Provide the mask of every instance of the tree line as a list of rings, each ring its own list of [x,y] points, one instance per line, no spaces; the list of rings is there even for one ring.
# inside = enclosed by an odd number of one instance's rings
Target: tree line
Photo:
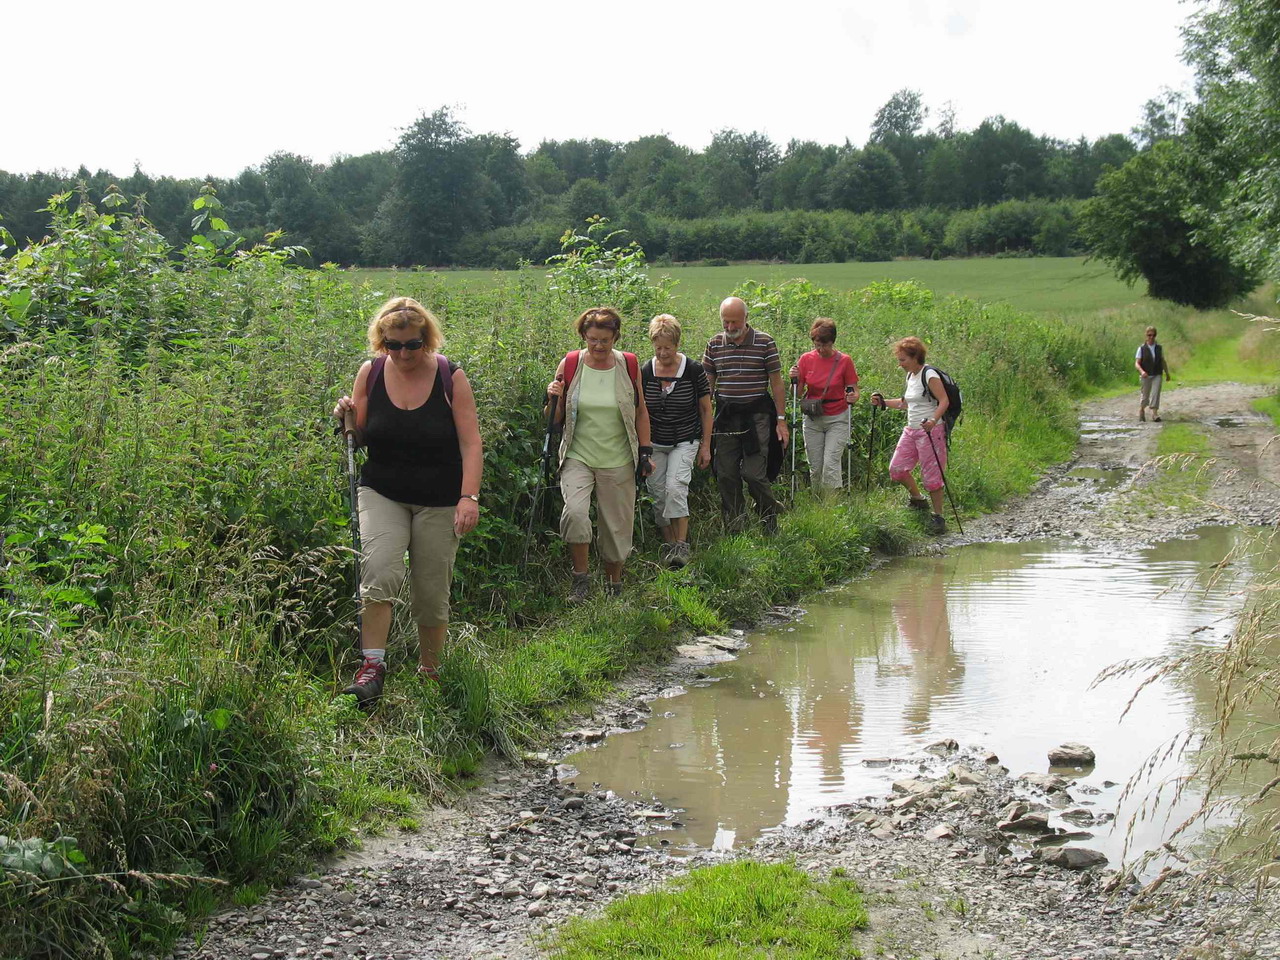
[[[0,171],[0,217],[19,241],[43,236],[47,199],[84,181],[99,196],[113,183],[127,196],[145,196],[149,218],[176,247],[190,234],[189,205],[201,188],[210,183],[223,202],[226,219],[251,243],[274,231],[284,231],[289,243],[305,247],[315,264],[513,266],[516,259],[542,260],[566,227],[598,213],[633,231],[651,258],[881,259],[893,255],[948,255],[965,252],[1064,252],[1059,244],[1039,248],[1029,241],[997,243],[979,251],[944,242],[951,212],[1038,201],[1045,219],[1030,234],[1060,235],[1073,207],[1062,202],[1090,198],[1099,175],[1130,160],[1139,148],[1123,134],[1067,142],[1039,135],[998,115],[969,130],[957,130],[953,110],[944,107],[932,128],[919,91],[901,90],[877,112],[869,140],[861,147],[794,140],[783,147],[760,132],[721,130],[698,152],[659,134],[621,143],[601,139],[544,141],[528,153],[507,133],[474,134],[446,108],[421,117],[404,130],[392,149],[320,163],[292,153],[276,153],[231,179],[153,177],[137,169],[123,179],[108,171],[17,174]],[[768,225],[748,244],[734,241],[747,221]],[[865,238],[887,232],[877,223],[892,214],[898,236],[885,242]]]

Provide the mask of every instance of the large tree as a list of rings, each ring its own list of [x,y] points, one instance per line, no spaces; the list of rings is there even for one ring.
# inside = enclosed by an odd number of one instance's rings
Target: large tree
[[[1207,180],[1200,160],[1183,141],[1164,140],[1099,179],[1097,196],[1085,202],[1078,220],[1079,231],[1095,255],[1106,261],[1128,282],[1145,279],[1150,296],[1204,309],[1224,305],[1256,286],[1256,275],[1233,259],[1226,247],[1216,239],[1209,220],[1217,185]]]
[[[1197,91],[1201,101],[1190,109],[1186,121],[1188,136],[1211,176],[1224,186],[1215,209],[1202,207],[1201,213],[1211,219],[1233,254],[1244,262],[1266,269],[1272,277],[1280,278],[1280,5],[1273,0],[1224,0],[1201,10],[1185,32],[1186,57],[1197,71]]]
[[[395,150],[398,166],[394,190],[403,206],[398,216],[389,216],[385,229],[404,229],[404,251],[416,262],[428,264],[448,264],[455,245],[466,232],[490,227],[490,220],[480,187],[480,169],[468,141],[468,130],[444,107],[420,118],[402,133]],[[394,212],[383,209],[383,215]]]

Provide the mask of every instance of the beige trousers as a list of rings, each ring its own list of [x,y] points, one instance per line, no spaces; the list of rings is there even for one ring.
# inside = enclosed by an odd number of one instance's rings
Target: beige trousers
[[[459,541],[454,530],[455,507],[423,507],[390,500],[368,487],[360,486],[358,497],[362,552],[361,597],[365,603],[396,600],[405,579],[405,554],[409,553],[412,590],[412,610],[416,624],[426,627],[444,626],[449,622],[452,572]]]
[[[590,505],[593,489],[596,497],[599,555],[604,562],[617,563],[625,561],[632,550],[636,488],[634,468],[630,465],[605,469],[592,468],[574,458],[564,459],[560,474],[561,490],[564,503],[560,524],[560,535],[566,543],[589,543],[591,539]]]

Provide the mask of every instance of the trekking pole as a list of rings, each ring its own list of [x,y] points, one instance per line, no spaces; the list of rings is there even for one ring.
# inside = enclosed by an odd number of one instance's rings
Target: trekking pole
[[[349,485],[349,497],[350,505],[349,526],[351,531],[355,585],[353,595],[356,612],[356,639],[357,651],[362,650],[362,609],[360,588],[361,578],[361,541],[358,508],[358,480],[355,463],[355,453],[357,442],[356,414],[354,408],[344,411],[343,422],[343,431],[346,447],[346,462]]]
[[[867,463],[865,481],[864,492],[869,493],[873,467],[875,428],[877,415],[880,407],[873,403],[871,406],[871,415],[867,454]]]
[[[956,522],[958,531],[963,535],[964,531],[953,499],[950,493],[950,487],[945,475],[933,438],[931,431],[926,431],[927,436],[942,478],[944,487],[948,501],[951,505]]]
[[[797,433],[799,429],[799,425],[796,419],[798,378],[792,377],[790,381],[791,387],[791,427],[792,433],[790,437],[791,451],[791,494],[793,505],[795,500],[797,490],[796,467]]]
[[[550,488],[553,475],[554,463],[553,439],[555,434],[556,418],[559,396],[550,395],[547,402],[548,411],[542,450],[542,470],[539,484],[535,486],[531,505],[524,549],[524,559],[526,563],[536,527],[543,511],[543,497]],[[563,377],[556,377],[562,382]]]

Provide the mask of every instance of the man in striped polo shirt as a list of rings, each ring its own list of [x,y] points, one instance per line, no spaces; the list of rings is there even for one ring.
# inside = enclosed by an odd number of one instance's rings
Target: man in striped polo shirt
[[[741,298],[729,297],[719,306],[723,332],[710,339],[702,361],[717,407],[714,429],[714,463],[725,519],[731,527],[740,527],[746,519],[746,506],[741,483],[745,480],[767,532],[775,530],[779,504],[773,496],[767,473],[768,449],[774,435],[784,448],[789,440],[785,412],[785,390],[777,347],[772,337],[751,327],[747,321],[747,306]]]

